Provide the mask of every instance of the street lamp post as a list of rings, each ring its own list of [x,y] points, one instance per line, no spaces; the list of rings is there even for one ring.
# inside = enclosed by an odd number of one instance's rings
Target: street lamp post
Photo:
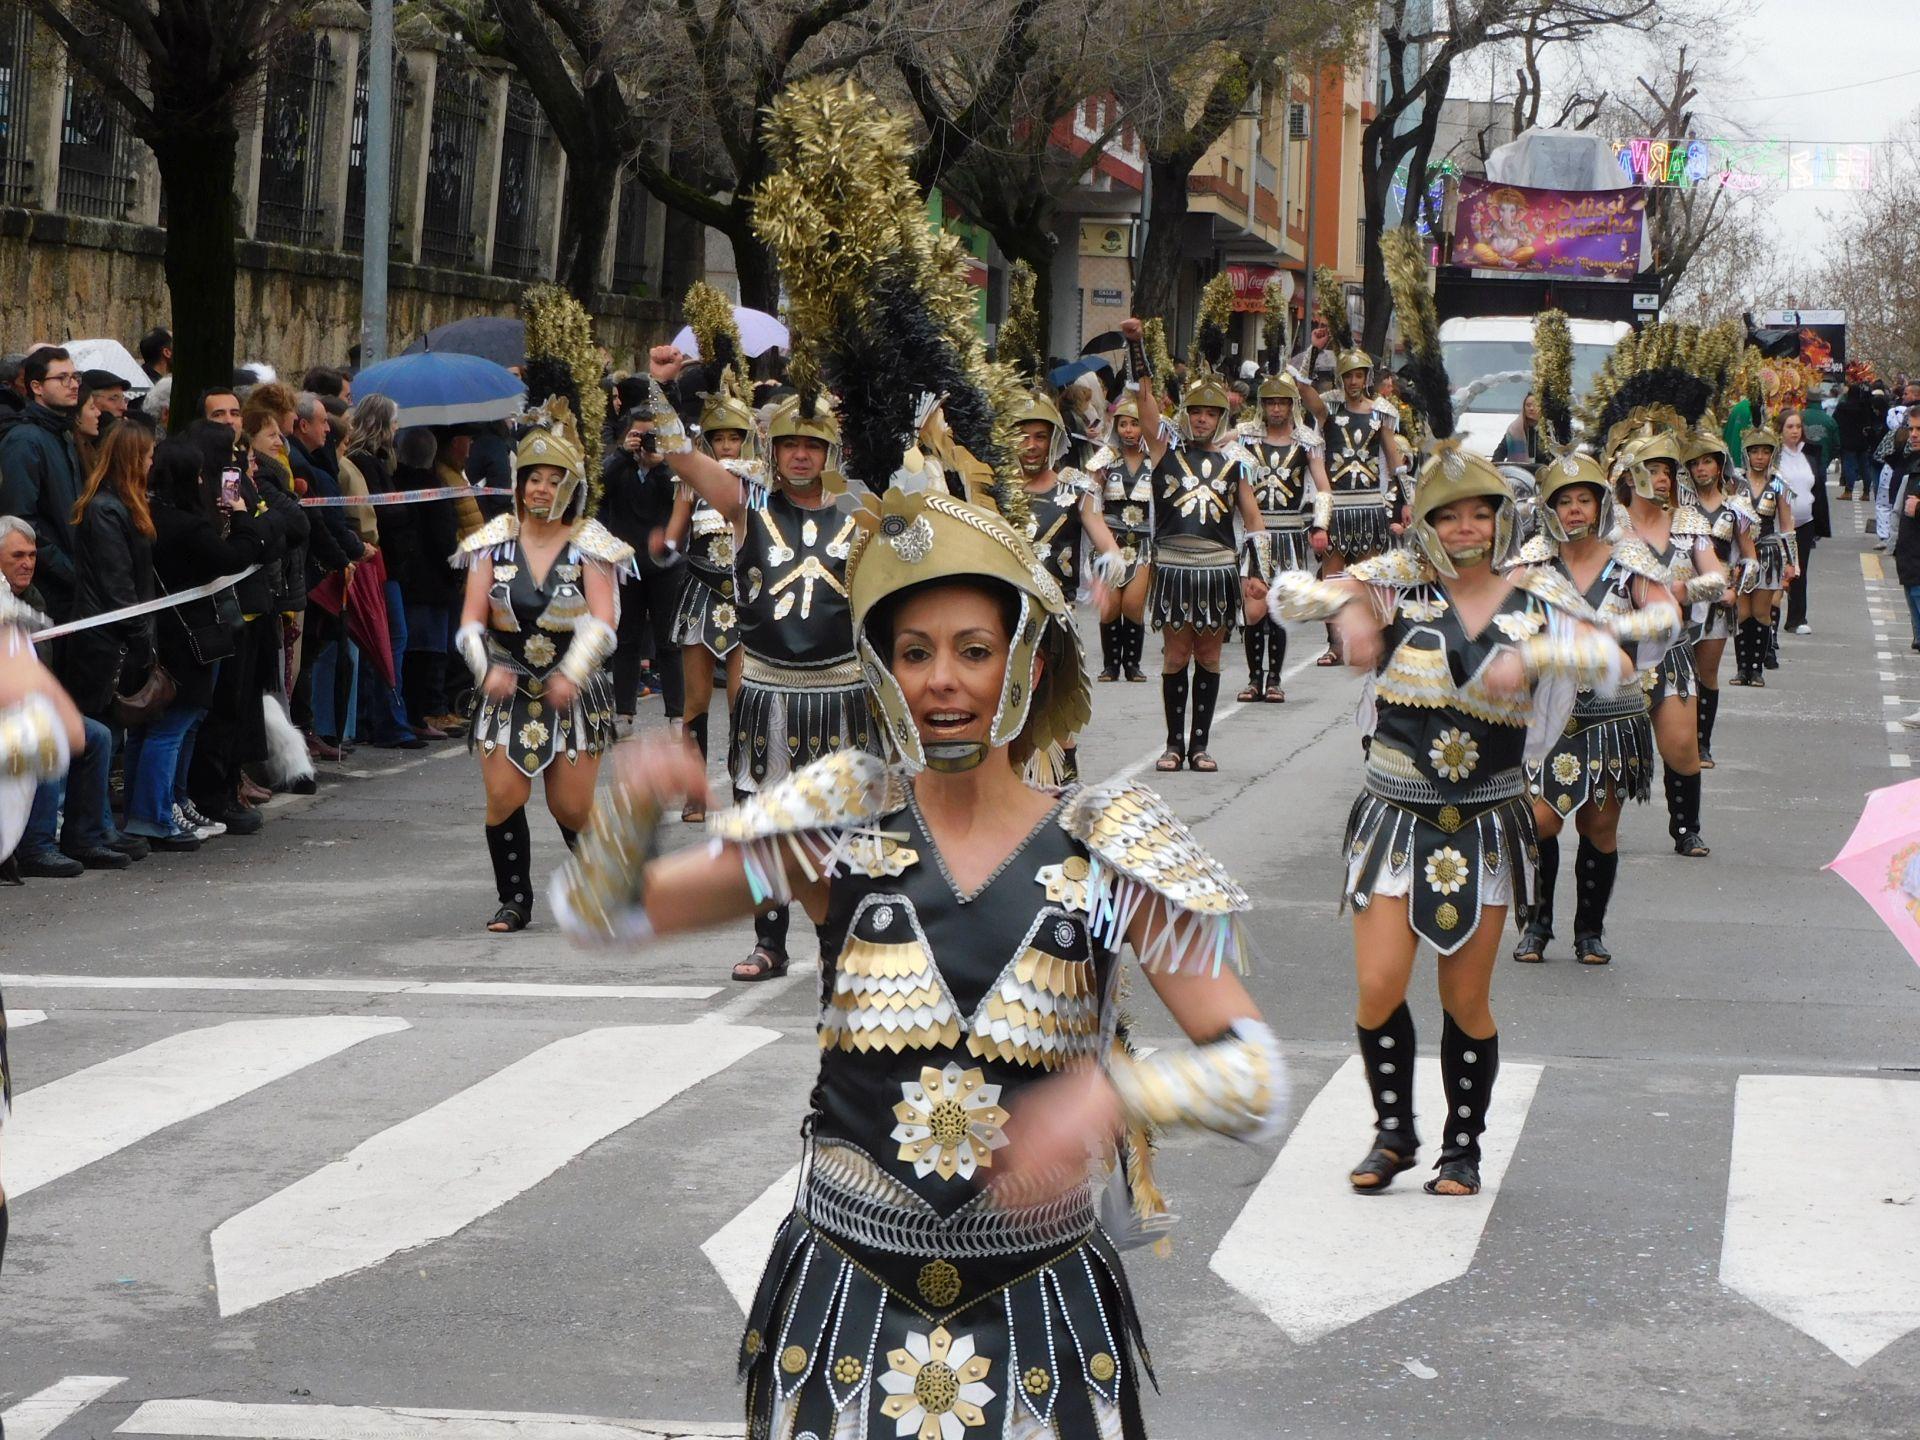
[[[364,134],[365,173],[361,325],[361,366],[371,366],[387,357],[387,283],[390,246],[394,0],[371,0],[368,42],[368,100]]]

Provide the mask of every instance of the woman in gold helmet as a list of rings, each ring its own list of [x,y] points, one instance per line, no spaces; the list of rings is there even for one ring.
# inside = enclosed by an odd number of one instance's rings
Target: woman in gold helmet
[[[1297,413],[1303,396],[1294,377],[1284,371],[1263,380],[1257,391],[1261,417],[1240,426],[1240,441],[1250,456],[1253,492],[1271,540],[1274,570],[1313,570],[1328,547],[1327,530],[1332,504],[1321,435]],[[1240,702],[1285,703],[1283,677],[1288,639],[1286,629],[1268,613],[1263,601],[1248,604],[1244,636],[1250,683],[1237,697]]]
[[[1103,613],[1100,630],[1103,664],[1097,678],[1101,683],[1117,681],[1123,673],[1129,683],[1143,683],[1144,616],[1149,582],[1153,508],[1152,463],[1145,444],[1137,398],[1130,395],[1115,406],[1104,443],[1088,458],[1087,470],[1101,490],[1105,523],[1117,542],[1125,569]]]
[[[1743,578],[1738,603],[1736,642],[1737,674],[1732,684],[1765,688],[1764,670],[1778,666],[1775,629],[1781,592],[1799,573],[1797,541],[1788,486],[1773,468],[1780,442],[1778,434],[1762,426],[1748,430],[1741,442],[1745,461],[1743,483],[1740,487],[1757,520],[1754,535],[1756,566]]]
[[[1139,1404],[1148,1364],[1116,1239],[1141,1222],[1101,1211],[1087,1173],[1087,1137],[1184,1124],[1250,1140],[1276,1128],[1285,1108],[1285,1069],[1275,1038],[1229,967],[1241,957],[1246,896],[1152,792],[1135,784],[1093,791],[1036,787],[1023,779],[1027,756],[1083,723],[1090,695],[1069,603],[1020,533],[994,510],[934,487],[868,501],[848,575],[859,656],[889,739],[888,760],[849,748],[807,766],[709,822],[716,844],[649,860],[661,811],[705,781],[689,752],[654,740],[623,748],[620,781],[603,801],[578,857],[555,882],[554,901],[577,939],[632,942],[718,924],[778,897],[801,903],[821,928],[820,1065],[804,1130],[807,1161],[795,1209],[777,1233],[738,1354],[750,1437],[971,1434],[1089,1440],[1146,1434]],[[1193,1044],[1135,1059],[1113,1044],[1121,954],[1129,947]]]
[[[1545,757],[1583,687],[1611,693],[1632,674],[1632,664],[1561,574],[1540,568],[1495,569],[1495,558],[1509,553],[1515,505],[1506,480],[1490,463],[1448,440],[1423,468],[1412,507],[1411,546],[1363,561],[1332,582],[1291,571],[1276,576],[1272,592],[1286,619],[1333,621],[1347,662],[1370,676],[1362,713],[1369,733],[1364,785],[1346,828],[1344,900],[1354,908],[1358,1044],[1377,1114],[1372,1148],[1349,1175],[1354,1191],[1377,1194],[1416,1161],[1413,1098],[1415,1026],[1405,997],[1420,942],[1436,948],[1443,1011],[1441,1065],[1448,1105],[1433,1194],[1472,1195],[1480,1191],[1480,1144],[1498,1066],[1498,1037],[1488,998],[1503,924],[1510,912],[1523,924],[1534,898],[1535,832],[1523,764]]]
[[[570,847],[592,806],[599,756],[615,739],[611,686],[604,668],[615,648],[619,581],[635,572],[634,551],[586,514],[585,459],[565,399],[553,401],[526,432],[515,451],[515,506],[464,540],[452,563],[468,572],[457,646],[478,687],[468,748],[479,748],[487,798],[486,833],[500,905],[486,928],[499,934],[523,930],[532,918],[531,847],[525,812],[535,775],[543,776],[547,805]]]
[[[1729,492],[1731,457],[1717,423],[1709,412],[1681,451],[1690,476],[1694,505],[1708,525],[1716,554],[1729,574],[1729,595],[1696,607],[1694,618],[1694,659],[1699,680],[1698,735],[1700,767],[1714,768],[1711,746],[1719,702],[1719,671],[1726,643],[1736,631],[1738,578],[1750,572],[1756,562],[1754,533],[1758,518],[1746,496]]]

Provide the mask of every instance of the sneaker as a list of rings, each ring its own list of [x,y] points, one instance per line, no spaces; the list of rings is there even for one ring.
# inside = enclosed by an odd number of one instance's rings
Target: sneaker
[[[223,823],[209,818],[201,812],[189,800],[179,802],[176,808],[184,817],[189,826],[202,834],[202,838],[213,838],[228,833],[228,827]]]
[[[1792,628],[1792,633],[1799,635],[1809,635],[1813,633],[1810,625],[1806,623],[1802,623]]]
[[[190,852],[200,848],[204,837],[188,823],[177,805],[171,813],[171,825],[168,834],[151,838],[150,843],[154,848],[180,852]]]
[[[17,853],[18,871],[25,878],[72,878],[82,875],[87,867],[81,862],[52,849],[38,852],[21,852]]]
[[[176,803],[171,810],[172,831],[177,832],[190,832],[199,842],[215,837],[211,827],[203,823],[196,824],[186,813],[183,805]]]

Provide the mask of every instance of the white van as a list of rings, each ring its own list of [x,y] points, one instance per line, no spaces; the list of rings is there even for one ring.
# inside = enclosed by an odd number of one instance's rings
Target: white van
[[[1510,317],[1463,317],[1445,320],[1440,327],[1440,344],[1448,375],[1456,393],[1480,378],[1501,375],[1509,376],[1479,392],[1456,416],[1456,430],[1469,450],[1487,457],[1495,451],[1533,385],[1533,317]],[[1628,323],[1575,319],[1569,321],[1573,352],[1572,391],[1575,400],[1585,393],[1612,348],[1633,329]]]

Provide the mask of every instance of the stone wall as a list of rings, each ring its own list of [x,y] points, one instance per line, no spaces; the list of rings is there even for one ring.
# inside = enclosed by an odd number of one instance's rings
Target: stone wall
[[[169,323],[170,307],[162,262],[165,236],[158,228],[0,206],[0,351],[22,351],[29,343],[109,336],[130,347],[152,325]],[[260,360],[295,373],[312,364],[342,364],[359,338],[360,256],[242,240],[238,247],[236,360]],[[396,354],[427,329],[471,315],[515,313],[522,283],[477,273],[394,262],[389,273],[389,351]],[[664,302],[608,294],[595,307],[597,337],[612,351],[615,368],[632,369],[641,363],[647,346],[666,340],[679,323]]]

